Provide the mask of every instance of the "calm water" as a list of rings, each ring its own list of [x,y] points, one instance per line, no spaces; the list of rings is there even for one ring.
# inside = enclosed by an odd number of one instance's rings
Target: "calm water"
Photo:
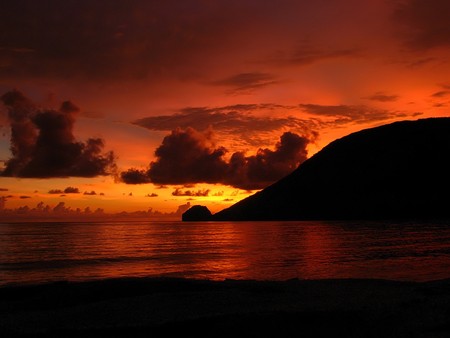
[[[418,281],[450,278],[450,222],[407,223],[359,222],[243,222],[197,223],[133,221],[128,222],[80,223],[0,223],[0,285],[12,283],[31,283],[62,280],[87,280],[111,277],[140,276],[167,276],[220,280],[227,279],[285,280],[292,278],[308,279],[327,278],[377,278]]]

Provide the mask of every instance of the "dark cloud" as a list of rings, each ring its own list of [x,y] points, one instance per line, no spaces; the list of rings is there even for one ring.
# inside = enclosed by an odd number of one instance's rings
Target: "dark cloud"
[[[0,188],[0,191],[9,191],[9,189],[5,188]]]
[[[80,193],[79,189],[74,187],[68,187],[63,190],[59,189],[52,189],[47,192],[50,194],[76,194]]]
[[[150,163],[149,171],[142,171],[143,184],[149,181],[155,184],[170,184],[219,183],[249,190],[262,188],[272,183],[293,171],[297,166],[307,158],[306,148],[310,141],[309,139],[290,132],[285,132],[281,137],[274,150],[260,148],[255,155],[247,156],[242,152],[234,152],[228,160],[226,159],[227,149],[215,145],[212,131],[200,132],[188,127],[186,130],[176,129],[169,135],[165,137],[161,145],[155,152],[157,160]],[[194,196],[197,192],[176,190],[174,193],[186,196]]]
[[[158,197],[158,194],[154,193],[149,194],[145,195],[145,197],[151,197],[149,198]]]
[[[71,193],[80,193],[79,189],[74,187],[68,187],[64,189],[64,193],[68,194]]]
[[[181,196],[200,197],[204,197],[209,196],[210,190],[208,189],[204,189],[195,191],[191,190],[186,190],[182,191],[181,189],[177,188],[172,192],[173,197],[174,196]]]
[[[320,61],[337,58],[360,57],[361,55],[361,51],[355,48],[345,49],[322,49],[306,44],[298,47],[292,50],[279,50],[270,56],[265,62],[272,63],[278,65],[295,65],[302,66],[312,64]]]
[[[88,192],[90,191],[86,191],[82,194],[84,195],[93,196],[98,194],[94,191],[92,191]]]
[[[329,105],[307,104],[299,104],[300,108],[307,113],[324,117],[332,117],[336,119],[332,122],[337,124],[356,123],[365,123],[381,121],[396,118],[414,117],[423,114],[421,113],[410,113],[386,110],[365,106],[339,105]]]
[[[65,213],[70,212],[70,207],[66,207],[65,204],[65,202],[60,202],[53,208],[53,212],[56,213]]]
[[[376,92],[376,93],[370,96],[366,97],[366,99],[374,101],[385,102],[394,102],[398,100],[399,96],[397,95],[390,95],[383,92]]]
[[[277,83],[276,77],[271,74],[265,73],[255,72],[250,73],[240,73],[224,79],[212,82],[212,85],[220,86],[229,87],[228,93],[233,94],[251,93],[255,90],[272,85]]]
[[[295,170],[299,164],[307,159],[307,153],[306,148],[310,140],[306,138],[290,132],[286,132],[280,137],[280,142],[276,144],[275,150],[266,149],[259,149],[255,155],[247,157],[242,152],[237,152],[232,155],[229,164],[229,171],[224,181],[228,184],[237,187],[250,190],[263,188],[280,179]]]
[[[314,131],[320,127],[320,121],[309,119],[303,119],[293,116],[297,107],[293,106],[270,104],[238,104],[238,105],[215,107],[197,107],[185,108],[176,114],[170,115],[155,116],[143,118],[135,121],[133,123],[151,130],[164,131],[169,131],[179,128],[185,129],[191,127],[197,130],[205,130],[211,127],[215,132],[235,135],[239,135],[239,142],[254,146],[260,146],[262,139],[271,140],[273,131],[291,130],[306,135],[311,139],[317,136]],[[258,116],[255,114],[262,114],[265,116]]]
[[[395,11],[394,20],[405,28],[405,38],[408,46],[414,49],[428,49],[436,47],[450,47],[450,26],[448,23],[448,13],[450,13],[450,2],[446,0],[408,0],[399,2]]]
[[[425,58],[420,58],[416,60],[410,61],[406,61],[407,67],[412,68],[419,68],[423,66],[431,63],[436,61],[436,58],[432,57],[427,57]]]
[[[213,135],[211,131],[199,132],[190,127],[185,130],[177,129],[164,138],[162,144],[155,150],[156,161],[151,163],[148,174],[152,182],[158,184],[185,184],[201,182],[206,183],[216,183],[221,181],[227,169],[227,164],[224,160],[226,149],[222,147],[215,147],[212,137]]]
[[[141,170],[133,168],[132,168],[120,173],[120,177],[123,182],[127,184],[141,184],[150,183],[150,181],[147,170]]]
[[[42,110],[37,107],[19,91],[15,90],[4,94],[1,98],[8,110],[8,117],[11,129],[11,150],[13,157],[7,161],[5,169],[2,173],[3,176],[28,177],[42,178],[75,176],[80,177],[91,177],[110,174],[115,169],[115,158],[112,152],[102,154],[104,144],[102,140],[92,138],[84,142],[77,142],[73,134],[74,125],[78,108],[70,102],[64,102],[58,110]]]
[[[18,198],[23,199],[27,199],[31,198],[31,196],[23,195],[22,195]]]
[[[48,194],[62,194],[63,192],[63,190],[59,189],[52,189],[48,191]]]
[[[431,96],[435,98],[441,98],[449,95],[450,93],[450,91],[445,90],[443,91],[439,91],[432,94]]]

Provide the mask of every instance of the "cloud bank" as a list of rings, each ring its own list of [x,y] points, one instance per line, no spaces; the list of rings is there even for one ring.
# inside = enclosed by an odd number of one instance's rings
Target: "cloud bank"
[[[155,151],[156,160],[150,163],[148,170],[130,169],[121,173],[121,178],[125,183],[132,184],[148,183],[173,185],[180,184],[211,183],[219,183],[247,190],[261,189],[290,173],[308,157],[306,148],[310,141],[307,137],[300,136],[291,132],[284,132],[274,150],[266,148],[260,148],[255,155],[248,156],[243,152],[235,152],[227,159],[227,150],[223,147],[215,145],[214,134],[211,130],[200,132],[192,128],[188,128],[184,130],[179,128],[173,131],[165,137],[162,143]],[[177,191],[177,195],[183,192]]]

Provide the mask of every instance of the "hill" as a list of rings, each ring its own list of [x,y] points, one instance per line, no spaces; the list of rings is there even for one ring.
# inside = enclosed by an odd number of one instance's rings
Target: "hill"
[[[433,118],[414,121],[402,121],[354,133],[333,142],[302,164],[291,174],[259,192],[214,215],[212,220],[231,220],[235,221],[256,220],[350,219],[439,218],[450,217],[450,118]]]

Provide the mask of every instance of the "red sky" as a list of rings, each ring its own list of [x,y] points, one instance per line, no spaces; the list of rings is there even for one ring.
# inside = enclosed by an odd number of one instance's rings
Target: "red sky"
[[[62,211],[103,208],[106,212],[149,210],[173,214],[181,204],[205,204],[214,212],[234,203],[283,176],[331,141],[358,130],[399,120],[448,115],[450,96],[450,26],[448,22],[450,3],[444,0],[372,0],[298,1],[222,0],[147,1],[23,0],[0,4],[0,94],[4,95],[0,109],[0,165],[4,169],[0,182],[1,207],[8,209],[49,205],[52,209],[64,202]],[[69,186],[76,189],[70,193],[64,192]],[[107,157],[112,150],[115,160]]]

